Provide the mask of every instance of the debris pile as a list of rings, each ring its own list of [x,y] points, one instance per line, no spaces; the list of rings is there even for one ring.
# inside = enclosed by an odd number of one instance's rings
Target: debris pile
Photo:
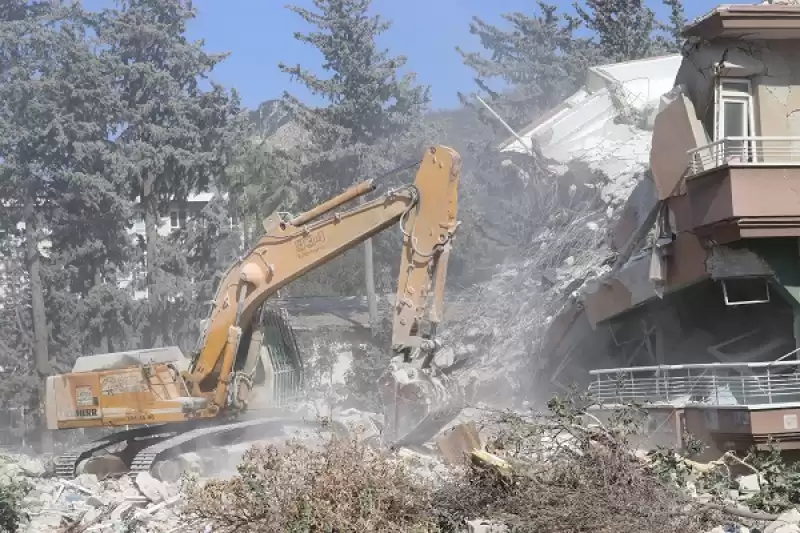
[[[470,358],[471,371],[462,373],[464,384],[473,381],[477,388],[476,397],[502,407],[511,406],[507,400],[508,390],[513,391],[517,407],[522,400],[533,401],[542,399],[526,397],[526,391],[542,388],[522,381],[537,373],[544,363],[532,357],[553,320],[566,306],[580,299],[582,293],[609,273],[616,257],[609,231],[619,218],[627,200],[641,181],[651,179],[647,174],[651,133],[634,125],[614,125],[615,135],[597,138],[595,144],[588,144],[557,155],[564,164],[553,167],[554,175],[549,178],[557,189],[566,189],[566,194],[552,194],[560,200],[545,207],[548,211],[540,214],[541,224],[530,243],[520,243],[522,257],[501,266],[491,282],[470,289],[461,295],[460,307],[471,310],[469,316],[460,316],[446,324],[447,343],[456,346],[456,357]]]
[[[567,530],[611,530],[621,533],[655,530],[694,533],[767,531],[771,533],[800,532],[800,514],[793,506],[800,501],[800,484],[794,467],[781,466],[776,455],[739,459],[730,454],[710,463],[698,463],[667,450],[644,452],[631,448],[626,437],[641,427],[632,410],[602,424],[564,401],[553,400],[550,415],[525,416],[506,412],[484,412],[483,420],[460,424],[440,434],[431,446],[387,452],[372,446],[373,436],[352,425],[357,418],[350,412],[352,436],[304,442],[297,438],[279,442],[263,441],[225,449],[229,460],[240,457],[236,468],[220,476],[206,477],[202,466],[217,462],[219,455],[188,454],[180,459],[187,469],[181,483],[162,482],[145,473],[103,479],[85,473],[72,480],[54,478],[46,462],[23,456],[6,457],[0,464],[0,485],[23,487],[19,509],[28,515],[19,531],[35,532],[142,532],[153,533],[357,529],[364,532],[394,530],[483,533],[528,530],[550,533]]]
[[[25,495],[19,506],[28,519],[21,524],[20,530],[39,533],[47,531],[125,532],[134,524],[139,524],[139,531],[154,533],[175,532],[182,531],[179,514],[183,499],[177,484],[165,483],[157,480],[147,473],[102,480],[93,474],[82,474],[71,480],[53,478],[41,461],[23,456],[4,457],[0,469],[0,482],[5,488],[16,487]]]
[[[636,421],[635,409],[621,409],[619,418],[604,425],[595,419],[589,424],[581,424],[566,404],[553,401],[553,416],[498,415],[505,430],[495,437],[472,447],[465,464],[435,495],[435,510],[440,521],[456,529],[457,524],[467,524],[470,531],[491,532],[518,530],[545,532],[568,531],[675,531],[719,533],[761,531],[786,533],[800,531],[798,467],[781,461],[777,451],[756,453],[742,460],[729,453],[714,462],[700,463],[664,449],[648,453],[629,446],[627,437],[642,429],[645,418]],[[463,445],[476,439],[474,428],[461,427],[459,439]],[[473,519],[477,509],[483,511],[484,519]]]

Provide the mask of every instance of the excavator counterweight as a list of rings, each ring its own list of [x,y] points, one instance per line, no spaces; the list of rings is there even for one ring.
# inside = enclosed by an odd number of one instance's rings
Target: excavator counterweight
[[[132,471],[145,471],[204,440],[238,435],[243,431],[263,426],[278,427],[291,417],[277,416],[277,401],[284,386],[285,366],[272,348],[266,348],[265,335],[287,328],[265,328],[266,302],[282,288],[388,228],[398,224],[402,237],[400,269],[392,313],[392,362],[379,383],[385,405],[384,441],[395,446],[427,441],[463,408],[463,396],[457,382],[436,366],[435,355],[441,345],[435,334],[441,319],[447,263],[458,222],[456,218],[461,157],[449,147],[437,146],[426,149],[414,183],[394,188],[351,209],[338,211],[344,204],[377,189],[372,181],[360,182],[343,193],[293,218],[274,214],[263,221],[264,232],[256,244],[224,273],[195,351],[187,358],[175,347],[81,357],[72,372],[47,378],[46,411],[49,429],[124,426],[130,427],[60,458],[57,462],[60,475],[75,475],[78,464],[107,447],[125,441],[127,453],[116,458]]]

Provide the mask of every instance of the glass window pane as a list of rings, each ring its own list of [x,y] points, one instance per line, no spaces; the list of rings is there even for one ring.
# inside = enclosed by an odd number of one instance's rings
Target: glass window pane
[[[749,115],[749,101],[742,99],[722,99],[723,126],[722,137],[728,139],[725,144],[724,151],[724,157],[727,162],[742,161],[750,161],[750,156],[746,141],[740,140],[731,140],[730,137],[745,137],[750,134]]]
[[[749,87],[747,82],[728,81],[724,81],[722,84],[722,90],[725,92],[743,93],[745,94],[749,93]]]
[[[724,121],[723,137],[740,136],[747,136],[746,120],[747,116],[747,107],[745,102],[739,101],[724,101],[723,105]]]

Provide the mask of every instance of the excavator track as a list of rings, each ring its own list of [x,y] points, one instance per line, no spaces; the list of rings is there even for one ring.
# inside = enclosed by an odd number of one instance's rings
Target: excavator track
[[[282,431],[286,426],[315,425],[323,427],[319,424],[293,418],[266,418],[198,428],[155,443],[139,451],[132,461],[129,474],[134,475],[143,472],[152,472],[152,468],[157,462],[168,458],[173,455],[186,451],[202,439],[219,438],[232,432],[272,427]],[[347,432],[347,428],[339,422],[329,422],[330,429],[336,433]]]
[[[114,444],[118,444],[127,440],[155,435],[164,430],[167,425],[157,425],[124,430],[73,448],[70,452],[62,454],[56,457],[54,461],[55,465],[55,473],[57,477],[70,479],[75,477],[77,468],[81,461],[90,457],[96,452]]]

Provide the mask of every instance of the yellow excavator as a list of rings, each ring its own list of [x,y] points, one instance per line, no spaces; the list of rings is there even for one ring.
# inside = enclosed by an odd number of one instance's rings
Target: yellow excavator
[[[131,473],[148,471],[160,478],[159,465],[175,464],[173,457],[214,443],[235,441],[242,433],[258,434],[297,422],[290,415],[278,416],[277,401],[286,388],[285,376],[275,350],[265,348],[267,337],[278,332],[278,345],[291,349],[292,339],[287,343],[286,324],[266,302],[283,287],[397,223],[404,237],[396,296],[393,303],[392,360],[379,384],[384,404],[383,442],[391,446],[419,444],[433,437],[463,409],[463,390],[435,364],[434,355],[442,347],[435,334],[441,318],[447,265],[457,221],[457,200],[461,166],[459,153],[443,145],[426,148],[413,185],[400,186],[348,210],[336,211],[340,206],[377,189],[372,180],[358,183],[343,193],[294,218],[276,212],[263,221],[264,232],[256,244],[224,274],[195,351],[187,358],[177,346],[79,357],[71,372],[46,378],[45,412],[49,430],[120,427],[117,431],[56,457],[56,475],[72,478],[90,459],[114,457],[118,468]],[[266,405],[268,416],[254,405]]]

